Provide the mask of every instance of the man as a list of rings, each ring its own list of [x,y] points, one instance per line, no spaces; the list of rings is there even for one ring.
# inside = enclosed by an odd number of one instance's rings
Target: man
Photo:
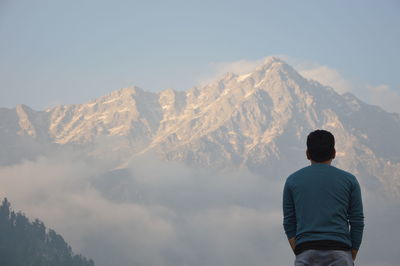
[[[291,247],[296,255],[295,266],[315,265],[328,266],[354,265],[354,261],[361,243],[364,226],[364,218],[360,187],[358,180],[351,174],[330,165],[336,154],[334,137],[330,132],[323,130],[317,130],[310,133],[307,138],[307,159],[311,161],[311,165],[299,170],[288,177],[284,186],[283,199],[283,226]]]

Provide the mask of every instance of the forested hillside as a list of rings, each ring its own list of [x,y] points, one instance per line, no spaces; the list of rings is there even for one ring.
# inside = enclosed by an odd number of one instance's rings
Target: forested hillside
[[[46,229],[45,225],[38,219],[32,222],[21,212],[16,213],[11,209],[10,202],[5,198],[2,202],[0,209],[0,265],[3,266],[94,266],[94,262],[85,258],[81,255],[75,255],[72,251],[71,247],[66,243],[61,235],[57,234],[54,230]]]

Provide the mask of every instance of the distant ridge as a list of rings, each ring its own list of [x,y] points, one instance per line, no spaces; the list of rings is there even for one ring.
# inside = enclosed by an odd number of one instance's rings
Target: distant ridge
[[[179,161],[191,166],[224,169],[246,168],[261,174],[280,177],[290,170],[304,165],[305,138],[311,130],[322,128],[332,131],[338,140],[337,147],[338,153],[337,164],[359,175],[366,186],[372,189],[380,187],[400,196],[400,142],[392,141],[400,135],[400,114],[388,113],[378,107],[366,104],[351,94],[339,95],[334,89],[304,78],[296,70],[279,58],[269,57],[253,71],[243,75],[228,73],[211,83],[184,91],[168,89],[155,93],[136,87],[124,88],[83,104],[61,105],[42,111],[36,111],[22,104],[13,109],[0,108],[0,141],[4,148],[0,155],[1,164],[12,164],[24,158],[30,159],[51,149],[69,146],[81,149],[94,158],[112,160],[116,168],[126,167],[138,156],[153,154],[165,161]]]

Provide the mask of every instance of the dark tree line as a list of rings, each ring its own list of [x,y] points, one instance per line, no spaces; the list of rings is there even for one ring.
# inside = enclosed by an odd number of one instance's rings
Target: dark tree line
[[[21,212],[15,213],[11,208],[9,201],[5,197],[0,207],[0,266],[94,266],[94,262],[85,258],[81,255],[75,255],[72,251],[70,246],[64,241],[63,237],[51,229],[47,230],[43,222],[37,219],[32,222]]]

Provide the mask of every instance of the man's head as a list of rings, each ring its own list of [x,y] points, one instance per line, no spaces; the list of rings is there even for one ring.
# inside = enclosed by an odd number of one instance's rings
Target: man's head
[[[315,130],[308,135],[307,140],[307,158],[312,161],[319,163],[325,162],[329,162],[335,158],[335,154],[336,152],[334,147],[335,143],[334,136],[329,132],[325,130]]]

